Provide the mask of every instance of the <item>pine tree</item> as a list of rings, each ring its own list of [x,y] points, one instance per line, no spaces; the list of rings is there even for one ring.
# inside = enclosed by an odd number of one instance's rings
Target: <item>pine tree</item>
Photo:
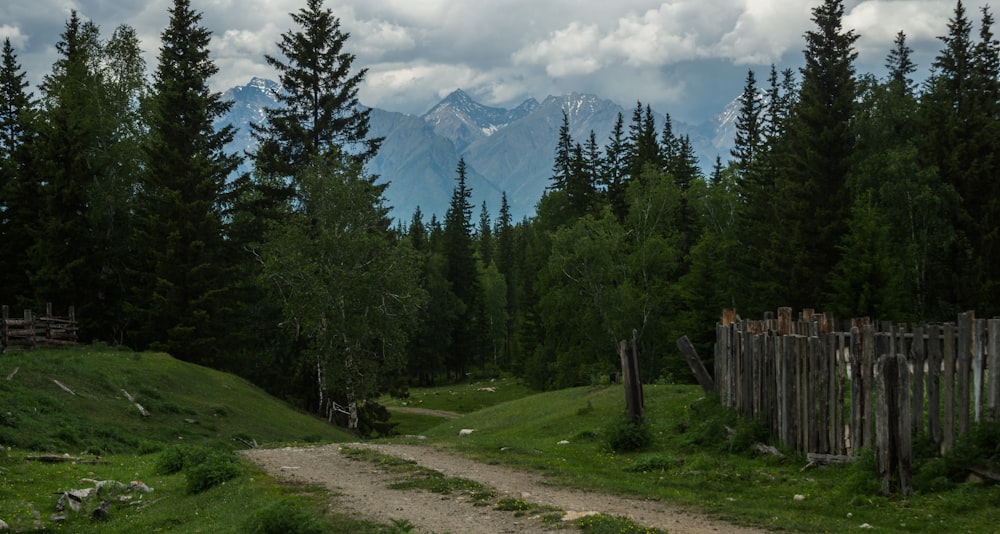
[[[487,266],[493,261],[494,255],[494,241],[492,233],[492,225],[486,203],[484,200],[481,207],[478,230],[477,231],[477,248],[481,262]]]
[[[507,195],[503,191],[501,201],[501,206],[496,226],[495,233],[497,244],[497,254],[496,261],[499,273],[503,276],[506,283],[506,300],[507,310],[503,351],[505,367],[509,368],[511,362],[514,322],[517,311],[515,290],[517,281],[515,277],[514,238],[514,230]]]
[[[953,209],[957,240],[950,254],[952,279],[946,286],[953,292],[943,298],[957,308],[972,309],[992,315],[998,308],[996,302],[1000,297],[995,264],[998,247],[995,229],[1000,222],[996,198],[999,192],[996,179],[997,117],[996,86],[997,82],[996,43],[991,34],[992,16],[984,9],[979,43],[972,40],[973,25],[967,16],[963,3],[959,1],[948,24],[948,34],[940,38],[945,45],[935,59],[920,104],[924,133],[920,151],[925,166],[937,168],[942,181],[955,189],[961,202]]]
[[[138,231],[138,285],[134,288],[132,304],[139,319],[136,335],[139,346],[151,346],[167,350],[182,358],[203,363],[214,363],[220,357],[221,341],[217,336],[225,331],[228,311],[227,292],[233,281],[233,258],[227,252],[221,202],[225,193],[226,179],[236,168],[240,157],[224,153],[223,147],[233,139],[234,131],[231,126],[216,131],[212,123],[232,105],[221,101],[221,94],[209,91],[209,80],[218,70],[209,57],[210,32],[200,24],[202,15],[191,9],[190,0],[173,0],[168,26],[161,34],[161,46],[150,98],[146,101],[144,112],[149,119],[148,139],[144,147],[145,168],[136,206],[136,224]]]
[[[628,178],[632,180],[638,180],[648,164],[657,169],[661,169],[665,163],[661,147],[659,143],[655,125],[655,121],[651,107],[647,105],[644,110],[641,102],[637,102],[637,106],[633,113],[628,135],[625,154],[625,166]]]
[[[471,203],[471,190],[467,184],[467,168],[464,159],[459,160],[456,171],[456,183],[445,219],[443,237],[444,253],[447,263],[447,278],[451,285],[452,291],[459,300],[460,305],[452,331],[452,342],[446,358],[446,365],[449,372],[454,374],[456,380],[464,376],[471,362],[477,361],[480,354],[479,333],[476,329],[476,312],[478,308],[479,291],[472,236]]]
[[[81,321],[81,339],[91,339],[96,334],[93,320],[97,311],[92,308],[97,291],[97,256],[88,218],[89,204],[88,191],[100,169],[96,159],[102,143],[110,141],[106,131],[102,131],[100,117],[101,81],[97,68],[101,53],[99,28],[91,22],[84,22],[74,10],[56,47],[58,56],[51,73],[45,76],[40,87],[42,95],[40,114],[45,118],[36,122],[39,137],[33,149],[41,208],[32,227],[33,243],[29,249],[29,275],[36,303],[52,302],[75,306]]]
[[[615,123],[606,145],[600,173],[601,178],[599,183],[613,212],[620,222],[624,219],[627,209],[625,201],[627,172],[626,165],[626,159],[627,141],[624,136],[624,125],[622,113],[618,113]]]
[[[916,67],[911,58],[913,50],[907,45],[906,38],[906,34],[901,30],[897,34],[894,40],[894,46],[891,50],[886,60],[886,68],[889,72],[889,81],[899,91],[906,93],[912,93],[914,84],[911,75],[916,71]]]
[[[30,168],[30,152],[35,136],[32,121],[35,108],[31,93],[26,91],[29,84],[8,37],[4,42],[0,67],[0,272],[4,273],[0,280],[0,303],[15,306],[32,293],[27,275],[28,267],[24,253],[32,244],[30,228],[35,222],[40,209],[37,188],[38,184]]]
[[[786,230],[772,252],[777,253],[783,248],[787,251],[776,276],[785,282],[783,299],[787,305],[797,308],[822,307],[824,290],[823,280],[840,259],[839,239],[846,233],[848,197],[845,183],[855,145],[850,129],[856,93],[853,62],[856,56],[853,47],[858,35],[842,28],[844,7],[842,0],[827,0],[811,11],[817,28],[806,33],[805,65],[802,69],[802,82],[793,116],[789,123],[787,146],[783,147],[783,158],[776,180],[779,219]]]
[[[350,34],[342,31],[339,18],[323,7],[323,0],[307,0],[306,7],[290,15],[293,21],[300,29],[283,33],[277,45],[282,57],[265,55],[268,64],[277,70],[282,90],[277,93],[278,107],[265,109],[266,119],[264,124],[254,126],[254,134],[260,143],[255,163],[263,172],[283,177],[294,177],[297,171],[319,157],[347,158],[351,162],[364,165],[377,153],[382,139],[369,136],[369,116],[372,109],[360,107],[357,95],[368,69],[352,71],[355,55],[344,49]]]
[[[736,120],[735,127],[734,145],[730,153],[736,164],[737,178],[740,185],[742,201],[748,204],[759,186],[761,178],[754,171],[760,157],[761,146],[763,142],[763,133],[762,124],[764,103],[759,97],[754,70],[748,70],[744,88],[740,98],[740,110]]]

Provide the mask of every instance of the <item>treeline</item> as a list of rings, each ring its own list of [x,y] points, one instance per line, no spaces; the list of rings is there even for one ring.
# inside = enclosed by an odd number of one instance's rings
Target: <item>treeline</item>
[[[419,338],[411,355],[411,374],[427,381],[446,372],[457,377],[469,367],[510,369],[538,387],[558,387],[592,382],[617,370],[616,345],[636,331],[644,380],[689,380],[690,374],[673,341],[687,334],[706,358],[714,338],[714,326],[723,307],[752,317],[783,306],[820,309],[845,318],[865,316],[898,321],[946,320],[965,308],[992,315],[1000,311],[1000,200],[1000,131],[1000,55],[989,8],[981,8],[978,26],[971,21],[962,2],[957,2],[928,79],[918,84],[911,77],[917,69],[902,31],[887,49],[885,75],[855,73],[857,33],[843,27],[844,3],[830,0],[811,11],[815,27],[805,34],[804,65],[799,71],[769,69],[762,84],[753,70],[747,71],[732,153],[704,176],[688,139],[673,132],[669,113],[660,124],[648,106],[638,103],[629,122],[620,115],[608,140],[572,139],[568,115],[564,115],[548,190],[538,204],[536,217],[512,225],[504,205],[494,225],[484,205],[476,228],[466,215],[467,240],[459,251],[446,236],[451,221],[423,221],[418,212],[406,231],[424,257],[424,287],[432,288],[430,309],[438,310],[420,320],[430,339]],[[471,212],[462,194],[453,198],[450,214]],[[473,349],[467,339],[470,326],[479,333]],[[459,189],[466,188],[460,164]],[[459,256],[465,272],[454,271]]]
[[[279,73],[280,103],[252,128],[259,147],[251,154],[227,154],[223,148],[235,132],[212,126],[228,107],[207,85],[216,70],[209,56],[210,34],[188,0],[173,0],[153,76],[148,79],[135,31],[123,25],[107,36],[73,12],[57,45],[58,59],[34,96],[9,40],[4,43],[0,71],[0,302],[24,308],[47,302],[76,306],[81,339],[170,352],[177,357],[241,374],[273,393],[365,434],[375,429],[386,413],[369,401],[386,390],[512,372],[542,389],[597,382],[617,370],[617,341],[636,336],[644,380],[687,380],[689,372],[673,341],[687,334],[707,356],[719,310],[733,306],[749,317],[782,306],[819,308],[845,317],[866,315],[903,321],[949,317],[962,308],[995,315],[999,296],[997,161],[1000,54],[988,9],[982,8],[978,35],[959,1],[928,80],[918,85],[904,33],[888,51],[886,76],[858,75],[854,69],[856,33],[842,29],[843,2],[828,0],[812,11],[815,28],[806,34],[805,65],[798,72],[770,70],[763,85],[748,71],[733,153],[704,177],[688,138],[674,134],[669,116],[659,125],[650,107],[638,102],[629,121],[619,116],[609,140],[572,139],[568,114],[562,121],[550,185],[531,220],[512,221],[505,197],[494,220],[487,205],[473,207],[464,161],[457,162],[456,183],[447,214],[392,224],[383,194],[386,184],[364,170],[382,141],[368,134],[368,112],[356,99],[367,70],[356,67],[340,22],[319,0],[307,0],[266,60]],[[231,178],[243,157],[253,162],[253,173]]]

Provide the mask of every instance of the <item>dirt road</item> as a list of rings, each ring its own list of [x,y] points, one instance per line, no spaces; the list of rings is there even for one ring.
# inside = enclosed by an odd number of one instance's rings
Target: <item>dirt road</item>
[[[248,450],[244,455],[276,478],[325,486],[336,494],[332,506],[339,511],[385,523],[394,519],[410,521],[421,533],[518,533],[529,534],[555,531],[566,525],[544,523],[538,516],[516,517],[513,512],[498,510],[492,506],[475,506],[472,497],[457,495],[443,495],[421,491],[389,489],[389,485],[401,475],[384,471],[374,464],[350,459],[340,452],[342,446],[355,448],[364,447],[412,461],[450,477],[458,477],[478,482],[495,490],[498,498],[517,498],[534,504],[551,506],[563,511],[567,517],[590,512],[627,517],[644,526],[655,527],[674,533],[706,534],[727,533],[762,533],[766,531],[745,528],[722,522],[658,501],[650,501],[548,485],[542,476],[508,467],[482,463],[430,447],[411,445],[359,444]]]

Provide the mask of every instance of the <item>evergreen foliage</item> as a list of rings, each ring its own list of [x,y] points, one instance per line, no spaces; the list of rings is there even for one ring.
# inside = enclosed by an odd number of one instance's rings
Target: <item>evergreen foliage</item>
[[[914,82],[917,67],[903,31],[888,43],[884,74],[855,74],[857,34],[844,27],[844,1],[826,0],[812,10],[813,30],[806,32],[803,68],[746,73],[736,124],[735,148],[704,176],[689,137],[676,132],[671,118],[638,101],[628,124],[620,113],[607,139],[573,139],[569,112],[562,115],[549,183],[532,219],[512,220],[506,192],[495,216],[484,202],[473,221],[469,166],[458,160],[451,204],[443,220],[420,213],[393,228],[383,196],[386,185],[364,168],[382,141],[369,136],[369,112],[357,99],[366,71],[348,50],[349,36],[322,0],[307,0],[267,61],[280,75],[279,105],[252,128],[258,143],[252,175],[232,177],[240,157],[223,152],[234,130],[213,127],[227,107],[208,85],[216,69],[209,57],[210,34],[188,0],[174,0],[161,41],[156,71],[148,87],[136,32],[125,25],[104,38],[97,27],[73,11],[56,47],[57,59],[33,98],[11,42],[4,41],[0,73],[0,305],[76,304],[83,339],[165,349],[180,357],[237,372],[292,402],[363,433],[388,430],[373,397],[405,386],[510,372],[539,389],[601,382],[618,368],[618,343],[637,334],[642,380],[688,380],[690,374],[673,341],[687,334],[707,361],[719,311],[729,306],[750,317],[782,305],[909,322],[949,318],[960,308],[994,316],[1000,299],[1000,186],[996,179],[1000,137],[1000,52],[990,8],[980,8],[978,26],[959,0],[925,82]]]
[[[478,319],[476,315],[480,301],[480,288],[476,269],[475,248],[472,237],[472,208],[470,203],[471,191],[467,183],[467,167],[463,158],[459,160],[456,170],[456,183],[445,219],[443,233],[443,251],[447,264],[447,279],[454,294],[460,303],[451,331],[452,335],[451,343],[448,349],[445,362],[448,373],[459,379],[468,371],[471,363],[478,360],[481,353],[480,334],[474,326]]]
[[[4,40],[0,70],[0,270],[3,274],[0,284],[0,303],[17,304],[27,297],[25,290],[29,285],[28,275],[29,267],[24,252],[33,244],[30,229],[35,221],[35,215],[40,211],[37,179],[32,176],[30,154],[35,138],[33,121],[35,108],[31,93],[27,92],[28,82],[9,38]]]
[[[202,15],[191,9],[190,0],[175,0],[169,11],[171,18],[161,37],[162,42],[150,97],[144,103],[148,129],[143,147],[145,163],[135,205],[137,253],[130,311],[136,321],[135,338],[139,345],[160,348],[189,361],[211,364],[219,357],[223,343],[219,336],[231,310],[228,291],[235,271],[228,252],[222,210],[227,177],[238,167],[240,157],[225,153],[223,147],[233,139],[234,129],[230,126],[217,131],[212,123],[231,106],[209,89],[209,80],[218,70],[209,57],[210,30],[200,25]]]
[[[342,31],[339,18],[323,6],[323,0],[307,0],[306,6],[290,16],[299,29],[283,33],[277,45],[282,57],[265,55],[268,64],[278,71],[281,90],[275,95],[280,106],[266,109],[266,124],[254,126],[255,135],[260,143],[257,164],[264,172],[284,177],[295,177],[296,170],[309,165],[315,157],[345,157],[354,163],[365,165],[378,150],[382,139],[368,136],[370,109],[361,108],[356,95],[368,69],[353,70],[355,55],[346,51],[344,46],[351,35]]]

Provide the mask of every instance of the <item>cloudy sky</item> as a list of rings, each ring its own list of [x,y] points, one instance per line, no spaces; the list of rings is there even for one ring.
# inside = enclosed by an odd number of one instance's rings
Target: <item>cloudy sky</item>
[[[700,122],[718,111],[741,91],[747,70],[754,69],[763,84],[770,64],[797,69],[803,63],[804,33],[813,28],[809,12],[820,0],[326,0],[325,6],[331,9],[351,36],[347,46],[357,57],[357,65],[370,69],[360,96],[365,105],[420,115],[454,89],[461,87],[485,104],[512,107],[527,98],[578,92],[594,93],[630,108],[638,100],[683,121]],[[1,0],[0,5],[0,36],[9,37],[34,86],[52,68],[56,44],[72,9],[98,24],[106,37],[120,24],[136,28],[147,56],[147,70],[152,71],[171,0]],[[211,82],[218,91],[246,83],[253,76],[275,78],[264,62],[264,54],[275,53],[278,36],[293,27],[288,13],[301,9],[306,0],[192,0],[192,7],[203,14],[202,24],[213,33],[211,52],[220,72]],[[955,8],[954,0],[845,0],[846,26],[859,33],[857,70],[881,75],[895,33],[905,31],[922,75],[941,48],[940,39]],[[999,0],[966,0],[965,5],[978,30],[979,7],[987,4],[996,16]]]

